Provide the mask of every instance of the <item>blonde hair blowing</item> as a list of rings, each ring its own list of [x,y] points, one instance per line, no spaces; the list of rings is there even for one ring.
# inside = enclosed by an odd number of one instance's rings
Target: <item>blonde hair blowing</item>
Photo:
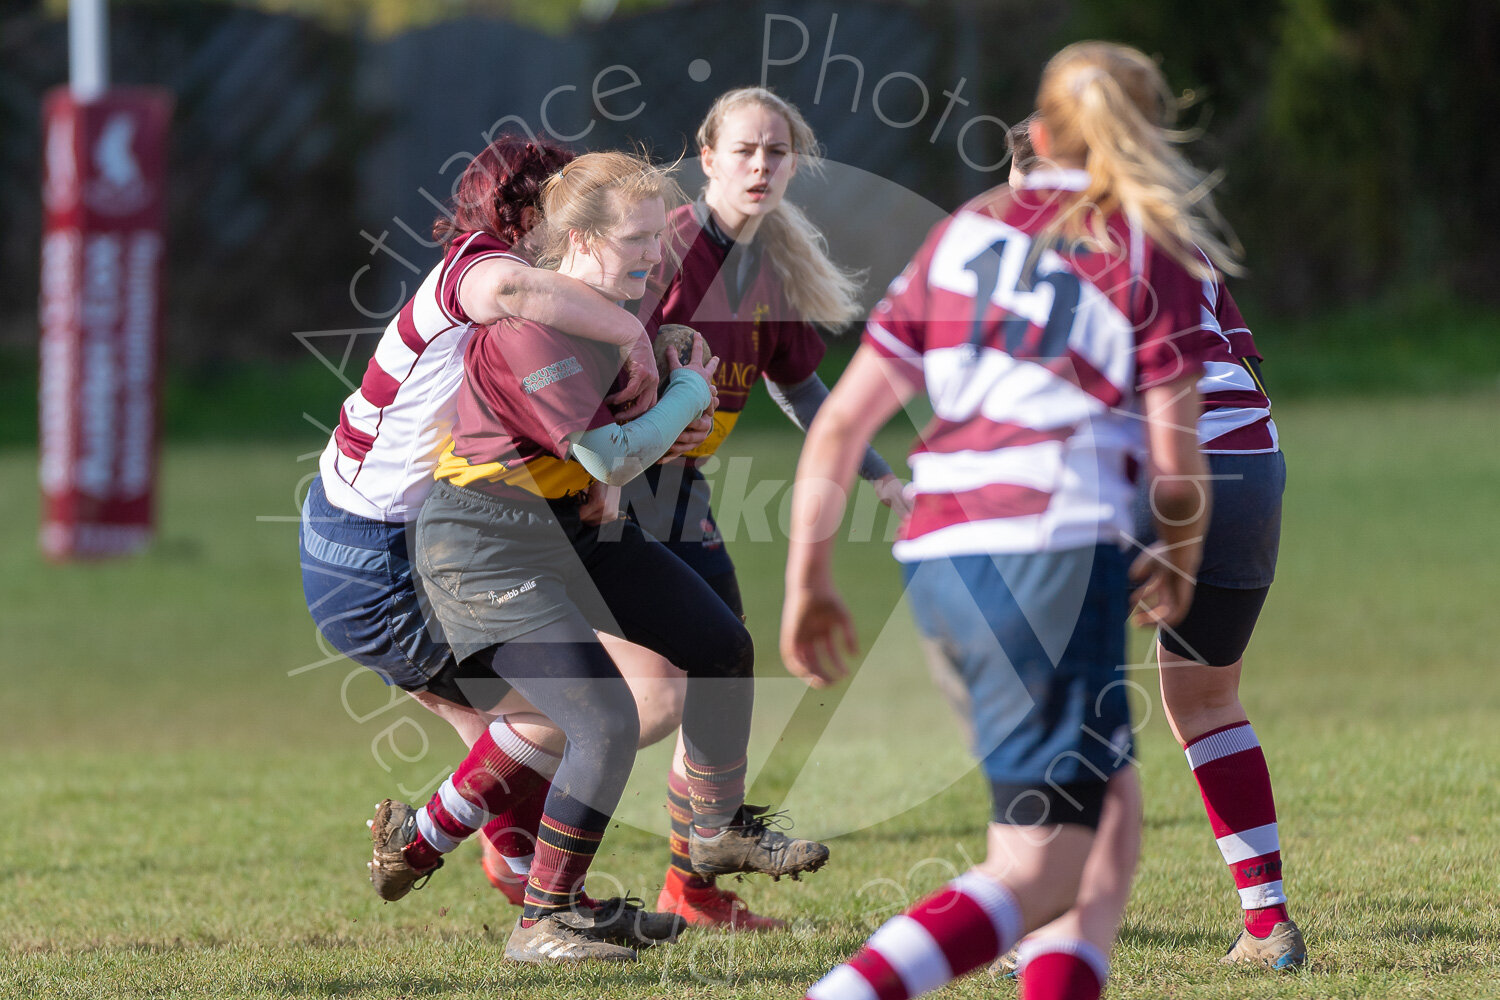
[[[794,313],[810,322],[836,327],[863,317],[864,311],[859,301],[861,272],[840,269],[829,257],[825,237],[800,208],[783,198],[776,208],[761,219],[757,233]],[[724,118],[732,111],[752,103],[781,116],[788,126],[799,169],[821,174],[825,164],[814,133],[797,108],[764,87],[745,87],[723,93],[714,103],[697,132],[698,147],[715,149]]]
[[[580,155],[546,180],[542,188],[540,199],[542,219],[535,228],[534,244],[537,248],[539,265],[555,268],[564,259],[569,248],[569,234],[573,231],[580,233],[588,244],[597,243],[618,224],[631,207],[650,198],[661,198],[669,210],[686,199],[672,175],[674,168],[655,165],[644,157],[625,152],[611,151]]]
[[[1083,159],[1091,181],[1086,190],[1068,202],[1056,225],[1071,236],[1089,235],[1105,243],[1105,219],[1117,209],[1190,273],[1201,278],[1212,278],[1212,267],[1231,274],[1242,274],[1240,243],[1214,205],[1210,192],[1222,174],[1206,174],[1191,165],[1173,144],[1183,137],[1168,127],[1177,104],[1158,66],[1140,51],[1110,42],[1079,42],[1058,51],[1044,69],[1036,103],[1052,142],[1052,157]]]

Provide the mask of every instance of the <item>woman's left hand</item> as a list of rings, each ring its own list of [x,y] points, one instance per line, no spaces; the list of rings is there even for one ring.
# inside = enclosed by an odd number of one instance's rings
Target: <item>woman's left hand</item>
[[[849,672],[843,656],[858,653],[858,642],[852,618],[837,592],[831,586],[826,588],[791,589],[787,593],[783,610],[780,643],[782,658],[787,670],[814,688],[828,687],[847,676]]]
[[[1198,567],[1201,559],[1202,539],[1197,538],[1172,546],[1159,542],[1147,547],[1135,559],[1129,571],[1130,580],[1138,585],[1131,595],[1131,624],[1146,628],[1178,625],[1186,615],[1192,604]]]
[[[912,504],[907,492],[908,485],[892,474],[888,474],[873,482],[877,496],[884,505],[904,519],[912,510]]]

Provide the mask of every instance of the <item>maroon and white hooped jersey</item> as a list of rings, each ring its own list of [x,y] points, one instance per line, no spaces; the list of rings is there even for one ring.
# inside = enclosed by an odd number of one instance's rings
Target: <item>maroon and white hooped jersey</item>
[[[484,232],[464,234],[453,241],[440,264],[425,277],[415,295],[403,306],[384,331],[359,387],[342,405],[338,426],[319,460],[326,495],[333,504],[353,514],[382,522],[414,521],[432,487],[439,454],[452,429],[465,350],[475,328],[458,301],[459,283],[471,267],[482,260],[506,257],[528,265],[532,262],[505,242]]]
[[[934,415],[909,456],[915,505],[893,550],[900,561],[974,554],[1057,551],[1120,540],[1129,527],[1135,462],[1145,442],[1140,396],[1146,388],[1201,374],[1202,283],[1117,214],[1108,220],[1109,248],[1038,246],[1035,239],[1055,216],[1061,193],[1086,188],[1087,173],[1035,171],[1020,192],[998,189],[970,202],[938,226],[872,313],[863,340],[880,354],[908,366],[931,400]]]
[[[1197,336],[1201,339],[1204,374],[1198,384],[1203,407],[1197,426],[1201,451],[1208,453],[1274,453],[1279,447],[1278,433],[1270,412],[1272,403],[1246,359],[1261,359],[1245,320],[1223,282],[1203,281],[1203,324]]]

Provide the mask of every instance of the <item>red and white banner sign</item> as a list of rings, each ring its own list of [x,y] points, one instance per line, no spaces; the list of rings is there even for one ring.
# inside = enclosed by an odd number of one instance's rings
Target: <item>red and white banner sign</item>
[[[170,93],[153,88],[113,88],[98,99],[80,104],[65,86],[49,92],[44,103],[44,231],[41,268],[40,336],[40,480],[42,492],[41,547],[52,558],[105,556],[138,550],[152,538],[157,457],[158,369],[167,134],[172,108]]]

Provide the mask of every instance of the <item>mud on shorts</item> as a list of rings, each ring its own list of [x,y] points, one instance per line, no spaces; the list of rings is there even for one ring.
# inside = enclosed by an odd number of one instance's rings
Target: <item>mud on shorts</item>
[[[303,504],[299,540],[302,581],[307,606],[320,633],[335,651],[376,672],[385,682],[411,692],[428,691],[460,704],[471,704],[458,685],[462,679],[472,691],[473,687],[439,630],[430,627],[408,557],[410,525],[372,520],[345,511],[329,502],[320,476],[314,478]],[[495,702],[506,692],[496,689]],[[482,700],[490,700],[487,688]]]
[[[1072,823],[1097,828],[1109,776],[1133,760],[1133,736],[1124,665],[1130,553],[1110,544],[1059,552],[958,556],[905,564],[906,593],[920,632],[966,689],[975,752],[991,785],[995,822],[1013,825]]]
[[[1281,530],[1282,499],[1286,478],[1285,456],[1279,452],[1253,454],[1207,454],[1212,481],[1213,505],[1192,605],[1183,621],[1171,629],[1161,629],[1161,645],[1177,656],[1210,665],[1225,666],[1239,661],[1246,649],[1274,578]],[[1134,516],[1136,537],[1147,546],[1157,539],[1144,482],[1135,499]]]

